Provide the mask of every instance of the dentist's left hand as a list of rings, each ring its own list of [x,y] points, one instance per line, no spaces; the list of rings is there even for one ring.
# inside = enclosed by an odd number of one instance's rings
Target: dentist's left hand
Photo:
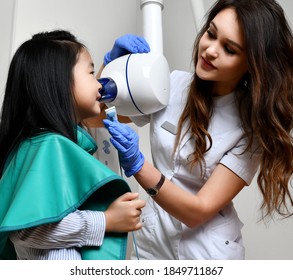
[[[147,53],[151,50],[146,40],[142,37],[135,35],[131,34],[127,34],[122,36],[117,39],[116,40],[112,48],[104,57],[104,65],[106,65],[112,61],[113,60],[124,55],[132,53]]]
[[[124,170],[127,177],[129,177],[135,174],[140,171],[144,163],[144,158],[143,154],[139,151],[139,138],[137,134],[127,125],[121,123],[115,120],[111,121],[106,119],[102,121],[111,135],[110,141],[113,145],[118,151],[119,156],[121,165]]]

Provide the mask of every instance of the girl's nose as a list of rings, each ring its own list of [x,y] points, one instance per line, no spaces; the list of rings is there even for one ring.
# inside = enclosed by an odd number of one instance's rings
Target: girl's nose
[[[102,88],[102,84],[97,80],[98,86],[98,91],[100,92]]]
[[[102,99],[101,98],[102,85],[97,79],[98,87],[98,100]]]

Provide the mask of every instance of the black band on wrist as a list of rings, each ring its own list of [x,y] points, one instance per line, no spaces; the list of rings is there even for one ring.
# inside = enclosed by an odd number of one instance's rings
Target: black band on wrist
[[[158,195],[160,189],[164,183],[165,181],[165,176],[162,174],[161,173],[161,177],[157,185],[153,187],[149,187],[151,188],[146,189],[146,191],[150,196],[154,197]]]
[[[160,180],[156,186],[154,188],[160,189],[164,183],[165,182],[165,178],[164,174],[161,174],[161,176]]]

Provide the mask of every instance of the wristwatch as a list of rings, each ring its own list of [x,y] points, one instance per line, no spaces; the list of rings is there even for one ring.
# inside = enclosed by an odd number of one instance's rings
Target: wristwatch
[[[158,195],[160,189],[164,183],[165,181],[165,177],[162,173],[161,176],[160,180],[156,186],[148,188],[147,190],[146,188],[146,192],[152,197],[154,197]]]

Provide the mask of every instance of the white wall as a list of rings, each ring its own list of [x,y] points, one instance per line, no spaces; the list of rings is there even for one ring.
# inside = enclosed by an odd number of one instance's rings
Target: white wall
[[[136,10],[136,0],[123,0],[123,6],[120,0],[61,0],[52,0],[48,1],[44,0],[16,0],[16,6],[14,28],[15,37],[12,44],[13,50],[22,42],[30,37],[33,33],[44,30],[60,28],[67,29],[72,32],[87,45],[91,52],[94,62],[97,63],[97,71],[105,52],[111,48],[115,39],[122,34],[129,32],[135,33],[137,20]]]
[[[12,29],[14,5],[14,0],[9,1],[5,0],[0,0],[0,35],[1,39],[0,52],[0,105],[2,104],[3,96],[7,75],[10,59],[11,47]]]
[[[97,69],[102,61],[104,53],[112,47],[114,41],[117,37],[126,33],[132,33],[141,34],[141,14],[139,6],[140,0],[33,0],[0,0],[0,32],[1,36],[0,53],[0,105],[6,78],[8,66],[11,56],[20,43],[27,39],[34,33],[39,31],[57,28],[65,28],[71,31],[88,46],[91,53]],[[260,200],[258,196],[257,186],[254,182],[251,187],[247,188],[234,200],[241,218],[245,224],[243,232],[247,251],[247,259],[293,259],[293,219],[270,224],[267,228],[263,223],[256,223],[259,217],[258,206]],[[184,70],[191,70],[191,56],[193,41],[196,35],[196,31],[191,12],[191,5],[189,0],[165,0],[163,14],[164,52],[169,62],[171,70],[177,69]],[[142,149],[150,160],[148,136],[148,127],[139,130]],[[293,22],[293,2],[289,0],[279,0],[287,13],[289,20]],[[215,0],[204,0],[206,10]]]

